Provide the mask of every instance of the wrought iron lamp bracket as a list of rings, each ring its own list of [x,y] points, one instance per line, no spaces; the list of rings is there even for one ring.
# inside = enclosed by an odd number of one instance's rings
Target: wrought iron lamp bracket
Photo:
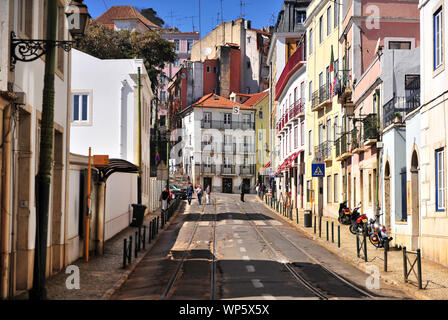
[[[17,61],[28,62],[34,61],[47,53],[49,47],[57,47],[61,48],[65,51],[68,52],[72,49],[73,45],[76,41],[57,41],[38,39],[18,39],[13,31],[11,32],[10,47],[10,71],[15,71],[15,65]]]

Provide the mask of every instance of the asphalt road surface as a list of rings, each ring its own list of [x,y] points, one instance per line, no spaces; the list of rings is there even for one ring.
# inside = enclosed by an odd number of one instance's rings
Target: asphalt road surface
[[[380,282],[380,289],[367,289],[366,283],[374,283],[368,275],[351,266],[334,254],[304,236],[296,229],[284,222],[252,195],[246,195],[245,202],[240,202],[240,196],[235,194],[212,194],[212,204],[200,206],[194,198],[191,206],[184,200],[178,214],[172,218],[168,229],[161,233],[157,243],[143,259],[121,288],[115,294],[111,299],[147,299],[154,300],[167,299],[184,300],[246,299],[250,300],[299,299],[325,300],[330,299],[410,299],[403,292]]]

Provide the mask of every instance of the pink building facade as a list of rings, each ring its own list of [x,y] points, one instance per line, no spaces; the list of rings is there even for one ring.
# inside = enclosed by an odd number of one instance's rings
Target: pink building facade
[[[361,212],[373,217],[381,206],[379,192],[379,173],[378,162],[380,149],[376,149],[380,136],[378,119],[381,109],[381,50],[412,50],[420,45],[418,1],[380,0],[373,1],[359,0],[352,0],[344,4],[342,9],[343,21],[339,39],[341,60],[335,70],[338,74],[339,82],[343,88],[351,93],[351,102],[343,104],[343,119],[340,132],[347,144],[347,148],[351,156],[343,160],[342,172],[344,184],[346,188],[344,197],[350,207],[361,206]]]

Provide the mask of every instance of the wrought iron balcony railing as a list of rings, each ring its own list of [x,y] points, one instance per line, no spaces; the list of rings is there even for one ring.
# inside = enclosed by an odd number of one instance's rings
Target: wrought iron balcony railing
[[[409,97],[395,97],[390,100],[384,105],[383,110],[383,129],[387,127],[393,123],[395,118],[397,118],[401,121],[408,114],[420,106],[420,97],[419,93],[413,96]]]
[[[201,167],[201,173],[207,173],[212,174],[216,173],[216,165],[212,164],[202,164]]]
[[[255,174],[255,165],[241,165],[240,168],[240,174]]]
[[[221,165],[220,171],[221,175],[226,174],[235,174],[235,166],[233,165]]]
[[[363,120],[363,137],[364,141],[372,139],[378,139],[377,117],[377,115],[375,114],[368,114]]]
[[[319,89],[319,104],[320,104],[330,99],[330,93],[328,88],[328,84],[323,84]]]
[[[329,159],[332,157],[331,152],[332,143],[328,141],[324,141],[326,142],[323,142],[314,148],[316,153],[319,152],[321,155],[323,159]]]
[[[218,120],[214,120],[206,121],[202,120],[201,123],[201,128],[206,129],[216,129],[220,130],[229,129],[237,129],[246,130],[250,129],[254,130],[255,128],[255,122],[235,121],[228,122],[226,121]]]

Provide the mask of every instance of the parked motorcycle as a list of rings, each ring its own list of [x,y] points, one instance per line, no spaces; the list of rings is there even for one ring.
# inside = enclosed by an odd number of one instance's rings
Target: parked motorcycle
[[[380,224],[378,220],[381,215],[377,215],[376,214],[375,219],[370,219],[369,226],[369,240],[372,244],[373,245],[378,248],[383,248],[389,241],[393,240],[393,238],[388,236],[387,230],[385,226],[381,224]]]
[[[349,228],[349,229],[352,234],[363,233],[361,232],[367,231],[368,227],[368,218],[366,214],[362,214],[362,215],[358,213],[360,206],[357,207],[353,209],[352,216],[351,224]]]
[[[338,220],[341,224],[347,225],[351,224],[351,214],[350,210],[347,205],[347,201],[343,201],[345,202],[340,203],[339,212],[338,210],[339,215]]]

